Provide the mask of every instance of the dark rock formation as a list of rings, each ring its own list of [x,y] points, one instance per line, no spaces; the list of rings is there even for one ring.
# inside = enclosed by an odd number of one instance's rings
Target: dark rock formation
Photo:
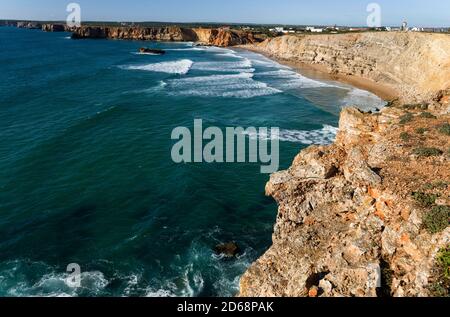
[[[42,30],[46,32],[62,32],[67,31],[67,29],[66,25],[60,24],[45,24],[43,25],[42,26]]]
[[[231,243],[226,243],[217,245],[214,249],[214,250],[218,255],[222,255],[228,258],[236,257],[240,253],[240,249],[236,243],[234,242],[229,242]]]
[[[145,47],[139,49],[139,52],[145,54],[152,54],[163,55],[167,52],[163,51],[165,50],[157,49],[143,48]]]

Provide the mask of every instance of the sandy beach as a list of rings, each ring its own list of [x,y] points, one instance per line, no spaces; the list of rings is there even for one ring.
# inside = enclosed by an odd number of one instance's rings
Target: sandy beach
[[[283,65],[289,66],[302,75],[310,78],[324,80],[331,80],[349,84],[360,89],[366,90],[376,95],[387,102],[398,98],[398,93],[392,88],[369,79],[352,75],[338,74],[330,74],[325,66],[317,64],[307,64],[291,59],[284,59],[268,54],[254,46],[244,45],[246,46],[239,46],[239,48],[254,52],[262,55]]]

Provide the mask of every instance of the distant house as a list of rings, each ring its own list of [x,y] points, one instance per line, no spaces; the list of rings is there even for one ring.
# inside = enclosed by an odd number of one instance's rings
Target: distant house
[[[306,31],[308,31],[314,33],[322,33],[324,30],[321,28],[310,27],[306,27]]]

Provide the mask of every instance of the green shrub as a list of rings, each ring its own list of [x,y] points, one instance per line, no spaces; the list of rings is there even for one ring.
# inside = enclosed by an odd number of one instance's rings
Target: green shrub
[[[434,234],[441,232],[447,228],[449,224],[450,214],[450,206],[436,206],[429,211],[429,212],[425,214],[423,221],[424,226],[429,233]]]
[[[407,132],[403,132],[400,134],[400,138],[405,142],[408,142],[411,138],[411,137]]]
[[[440,250],[437,257],[437,262],[439,266],[443,269],[444,276],[446,279],[450,279],[450,246],[447,246],[447,247]]]
[[[443,154],[443,151],[440,150],[436,148],[417,148],[413,150],[412,154],[421,157],[426,157],[439,156]]]
[[[400,121],[399,123],[403,125],[412,121],[414,118],[413,114],[409,113],[406,114],[400,117]]]
[[[432,295],[436,297],[448,297],[450,292],[450,246],[446,246],[448,247],[443,248],[438,252],[435,265],[433,269],[432,282],[430,286],[430,290]]]
[[[448,182],[444,181],[439,181],[432,183],[428,183],[423,186],[423,189],[426,190],[432,190],[439,189],[441,190],[446,189],[449,184]]]
[[[450,136],[450,124],[448,123],[446,123],[439,127],[438,131],[443,134]]]
[[[416,133],[421,135],[425,134],[428,130],[424,128],[419,128],[415,130]]]
[[[421,192],[414,192],[412,195],[415,200],[417,203],[419,205],[423,207],[432,207],[435,203],[439,196],[435,194],[429,194]]]
[[[424,103],[422,104],[418,103],[420,104],[409,104],[403,105],[403,109],[410,110],[418,110],[416,109],[423,110],[428,110],[429,104]]]
[[[432,114],[428,112],[424,112],[423,113],[422,112],[420,116],[421,118],[432,119],[436,119],[437,117]]]

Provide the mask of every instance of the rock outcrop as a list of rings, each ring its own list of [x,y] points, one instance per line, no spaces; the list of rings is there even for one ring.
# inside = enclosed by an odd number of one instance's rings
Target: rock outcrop
[[[20,21],[22,22],[17,22],[16,26],[19,28],[34,29],[41,29],[42,27],[42,25],[40,23],[36,22]]]
[[[450,229],[448,225],[450,209],[450,109],[447,91],[439,93],[430,104],[387,107],[377,114],[363,113],[355,108],[347,108],[341,113],[340,128],[336,142],[329,146],[313,146],[301,152],[295,159],[289,170],[273,174],[266,187],[266,194],[273,197],[280,205],[274,231],[272,247],[247,270],[240,282],[240,296],[324,296],[328,297],[349,296],[433,296],[434,277],[433,272],[439,250],[450,244]],[[432,215],[437,212],[442,213],[438,232],[429,224],[439,221]],[[433,151],[417,151],[417,149],[436,149]]]
[[[236,30],[220,29],[192,28],[183,28],[174,26],[157,28],[129,27],[103,27],[83,26],[85,27],[76,28],[73,33],[72,38],[77,39],[93,38],[94,39],[120,39],[158,41],[180,41],[199,42],[204,45],[211,45],[224,47],[229,46],[256,43],[261,41],[250,32],[244,32]]]
[[[253,45],[249,48],[283,60],[292,61],[309,65],[313,65],[331,74],[353,76],[367,79],[395,90],[404,102],[413,102],[428,99],[437,91],[445,89],[450,86],[450,35],[442,34],[429,34],[414,32],[407,33],[393,32],[368,32],[366,33],[331,35],[290,35],[269,39],[258,45]]]
[[[43,24],[42,26],[42,30],[45,32],[62,32],[69,31],[70,29],[67,25],[61,24]]]

